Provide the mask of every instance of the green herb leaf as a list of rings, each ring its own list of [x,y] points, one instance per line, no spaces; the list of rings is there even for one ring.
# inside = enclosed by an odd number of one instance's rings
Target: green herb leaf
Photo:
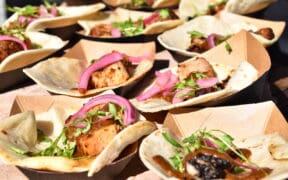
[[[185,171],[184,170],[183,164],[182,163],[183,157],[179,154],[178,153],[176,154],[170,158],[173,164],[173,167],[177,168],[175,169],[181,172]]]
[[[190,37],[193,38],[199,38],[204,37],[206,36],[202,33],[198,31],[194,30],[193,31],[189,31],[188,34],[190,34]]]
[[[36,17],[38,16],[38,7],[33,6],[31,5],[27,5],[21,8],[19,7],[7,7],[7,10],[11,12],[15,12],[20,16]]]
[[[178,140],[176,140],[172,137],[166,133],[164,132],[163,131],[162,135],[165,139],[167,141],[172,145],[176,147],[177,147],[181,148],[182,146],[176,141]]]
[[[169,16],[169,10],[167,9],[161,9],[159,12],[160,17],[163,19],[167,19]]]
[[[207,77],[208,76],[204,74],[199,72],[196,72],[195,75],[197,79],[202,79]]]
[[[225,42],[226,44],[225,45],[226,51],[230,54],[232,52],[232,48],[230,44],[226,41]]]
[[[10,149],[16,153],[19,154],[23,155],[27,154],[27,151],[26,151],[14,146],[10,146]]]
[[[133,36],[141,34],[143,32],[144,28],[143,20],[141,19],[138,20],[137,23],[134,23],[129,17],[129,19],[123,22],[116,22],[112,23],[112,27],[113,26],[119,29],[124,36]]]

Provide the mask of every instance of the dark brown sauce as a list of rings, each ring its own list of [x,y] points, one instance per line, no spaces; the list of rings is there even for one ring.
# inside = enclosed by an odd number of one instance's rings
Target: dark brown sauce
[[[173,168],[165,158],[159,155],[157,155],[153,157],[153,161],[157,163],[167,175],[181,179],[193,179],[186,171],[187,167],[186,166],[187,162],[199,154],[210,155],[216,156],[218,158],[224,159],[229,161],[233,166],[238,166],[239,163],[242,162],[239,158],[230,156],[231,153],[227,154],[221,153],[216,150],[203,148],[198,150],[197,150],[186,155],[184,159],[183,160],[183,164],[185,168],[185,170],[183,173],[178,171]],[[254,169],[250,169],[245,172],[238,173],[236,174],[227,170],[225,170],[225,179],[234,180],[243,179],[254,180],[262,178],[268,175],[272,172],[272,169],[268,168],[258,168]],[[251,151],[247,149],[238,149],[247,157],[251,156]]]

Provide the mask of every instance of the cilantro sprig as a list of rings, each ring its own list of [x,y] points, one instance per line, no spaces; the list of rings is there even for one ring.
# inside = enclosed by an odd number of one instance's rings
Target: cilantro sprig
[[[203,148],[211,149],[215,149],[215,147],[217,151],[221,153],[225,153],[229,151],[231,151],[246,163],[258,166],[253,163],[240,151],[238,149],[233,143],[234,138],[228,134],[220,130],[212,130],[208,131],[205,129],[197,131],[189,136],[185,138],[180,142],[165,132],[162,132],[162,135],[166,141],[176,148],[176,152],[170,159],[174,168],[179,171],[182,172],[184,171],[182,162],[185,155],[196,150]],[[209,141],[214,144],[212,148],[210,143],[210,145],[205,142]]]
[[[194,30],[193,31],[189,31],[188,34],[189,34],[191,38],[200,38],[205,37],[203,38],[207,37],[201,32]]]
[[[112,25],[113,26],[119,29],[123,35],[129,37],[129,36],[133,36],[141,34],[143,32],[144,28],[143,20],[141,19],[138,20],[137,23],[133,22],[131,18],[129,18],[129,19],[123,22],[113,22]]]

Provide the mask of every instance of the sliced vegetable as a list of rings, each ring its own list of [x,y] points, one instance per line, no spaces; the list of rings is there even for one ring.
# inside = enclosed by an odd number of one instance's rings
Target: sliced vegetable
[[[217,84],[218,80],[218,78],[214,77],[210,78],[206,78],[198,79],[196,81],[197,85],[201,88],[208,88],[213,86]]]
[[[150,16],[144,19],[143,20],[144,25],[147,26],[147,25],[152,23],[154,20],[155,19],[156,19],[160,16],[158,12],[153,13],[151,16]]]
[[[214,41],[216,37],[216,34],[212,33],[213,34],[208,35],[207,40],[207,42],[210,48],[214,48],[215,46],[215,41]]]
[[[97,105],[102,104],[106,104],[110,102],[118,105],[124,108],[124,116],[123,121],[124,125],[128,125],[132,123],[136,120],[136,114],[132,106],[129,101],[122,97],[117,95],[109,94],[105,94],[107,95],[103,95],[93,98],[90,100],[85,104],[83,106],[80,110],[70,117],[68,119],[65,123],[65,126],[67,126],[73,122],[73,121],[78,119],[79,118],[83,118],[90,109]]]
[[[193,89],[188,87],[187,88],[177,91],[176,92],[172,100],[173,105],[174,103],[178,103],[184,101],[185,98],[190,95],[190,92],[192,92],[194,93],[191,95],[195,95],[195,91],[193,91]]]
[[[174,74],[169,70],[168,71],[162,72],[157,71],[155,72],[156,78],[154,85],[150,88],[135,98],[139,101],[143,101],[146,100],[155,95],[159,93],[167,91],[172,89],[178,81],[178,76]]]
[[[24,50],[28,50],[28,48],[26,44],[21,40],[15,37],[6,35],[0,35],[0,41],[5,41],[3,40],[11,41],[15,42],[21,45],[23,49]]]

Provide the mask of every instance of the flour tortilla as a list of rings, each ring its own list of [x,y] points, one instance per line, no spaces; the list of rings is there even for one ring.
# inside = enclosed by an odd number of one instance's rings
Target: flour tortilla
[[[128,55],[135,56],[142,56],[144,52],[149,54],[149,59],[143,59],[137,67],[135,72],[133,76],[123,83],[115,86],[106,87],[87,90],[86,94],[82,94],[77,90],[78,82],[82,73],[86,67],[90,64],[92,59],[78,59],[69,57],[59,57],[51,58],[41,62],[30,68],[27,68],[22,71],[27,75],[43,88],[49,91],[54,93],[72,96],[82,97],[100,93],[106,90],[113,89],[129,85],[137,81],[141,78],[153,67],[155,50],[155,43],[150,43],[142,44],[137,44],[126,46],[122,43],[121,46],[122,50],[118,50],[120,52]],[[106,54],[104,50],[102,52],[100,48],[99,49],[100,56],[95,55],[93,58],[96,59]],[[109,47],[109,54],[113,50],[117,50],[112,47]],[[124,51],[125,48],[127,52]]]
[[[84,31],[83,35],[89,36],[91,29],[96,25],[104,23],[110,24],[113,22],[123,22],[131,18],[132,21],[136,21],[140,18],[144,18],[148,17],[154,13],[150,12],[145,12],[129,10],[121,8],[118,8],[113,11],[110,13],[103,14],[99,16],[101,17],[95,17],[98,19],[94,20],[82,20],[78,21],[79,25],[83,27]],[[183,23],[183,21],[178,19],[174,20],[169,20],[161,22],[157,22],[152,24],[148,26],[143,30],[142,34],[158,34],[164,32],[164,31],[175,27]],[[112,37],[107,37],[110,38],[114,38]]]
[[[50,157],[48,156],[30,157],[18,154],[11,150],[11,147],[16,147],[25,150],[33,151],[35,148],[44,147],[39,144],[36,144],[37,134],[36,127],[39,127],[41,121],[45,121],[47,126],[40,126],[42,130],[48,132],[52,130],[48,136],[54,139],[53,134],[57,134],[57,131],[62,130],[65,119],[69,116],[72,110],[59,108],[59,109],[52,108],[47,112],[37,115],[36,118],[32,111],[20,113],[3,120],[0,126],[0,157],[4,163],[30,169],[67,173],[84,172],[88,171],[88,176],[91,176],[101,170],[105,166],[110,164],[117,158],[124,148],[140,139],[142,136],[147,135],[154,131],[157,127],[152,122],[141,120],[125,128],[118,134],[116,136],[98,156],[89,158],[73,159],[62,157]]]
[[[178,4],[180,0],[155,0],[155,1],[152,6],[152,8],[161,8],[165,7],[174,6]],[[126,4],[128,4],[132,1],[130,0],[103,0],[103,2],[111,6],[118,6]]]
[[[137,101],[135,97],[129,101],[139,110],[143,112],[157,112],[165,110],[170,110],[176,108],[195,105],[203,104],[211,102],[216,103],[228,96],[230,96],[252,84],[257,78],[258,72],[253,66],[246,61],[242,61],[238,68],[234,69],[229,66],[221,64],[211,63],[212,66],[217,75],[218,80],[223,80],[230,76],[231,76],[225,88],[221,90],[196,97],[187,100],[182,102],[173,104],[169,102],[162,99],[156,98],[151,98],[147,100],[143,101]],[[161,71],[171,70],[175,74],[177,74],[177,66],[172,68],[168,68]],[[144,89],[140,92],[144,92],[153,85],[153,81],[150,86],[143,88]],[[186,61],[182,63],[195,60],[195,58],[191,59]]]
[[[34,21],[27,26],[26,31],[39,31],[44,30],[47,28],[56,28],[63,27],[71,25],[76,24],[78,20],[82,19],[86,19],[97,12],[105,8],[105,5],[102,3],[98,3],[90,5],[74,6],[59,6],[58,9],[64,14],[61,16],[50,18],[44,18],[38,19]],[[5,21],[3,25],[4,27],[9,25],[12,22],[16,21],[18,19],[18,15],[19,14],[15,13]]]
[[[40,45],[41,48],[35,49],[31,49],[14,53],[10,55],[6,58],[0,63],[0,72],[4,72],[13,70],[19,68],[21,68],[34,63],[49,55],[63,47],[66,43],[56,36],[38,32],[25,32],[25,35],[31,40],[32,44],[35,44]]]
[[[161,45],[170,50],[186,56],[195,56],[201,54],[199,53],[186,50],[189,48],[191,40],[190,36],[188,32],[197,31],[202,33],[207,36],[213,33],[225,36],[232,35],[236,34],[242,30],[251,31],[256,31],[261,28],[271,27],[275,35],[275,36],[271,41],[261,36],[254,33],[249,33],[254,37],[266,47],[271,45],[277,41],[280,37],[283,31],[285,26],[285,22],[267,21],[254,18],[251,18],[227,12],[221,12],[219,19],[218,17],[206,15],[197,17],[173,29],[167,31],[158,36],[157,38]],[[181,34],[181,36],[178,35]]]
[[[255,12],[262,9],[266,7],[270,4],[276,1],[277,0],[228,0],[228,1],[224,9],[224,11],[232,12],[238,14],[247,14]],[[205,14],[207,12],[210,2],[213,2],[212,0],[181,0],[179,6],[179,14],[182,19],[187,19],[188,17],[192,17]],[[218,2],[222,0],[216,0],[214,2]]]
[[[261,167],[268,167],[273,169],[272,173],[264,179],[284,179],[288,177],[288,163],[287,156],[283,156],[277,160],[273,159],[274,153],[283,153],[287,152],[287,148],[288,142],[277,134],[269,134],[267,135],[261,135],[254,137],[248,139],[241,143],[235,142],[236,146],[241,148],[247,148],[251,150],[252,154],[250,158],[251,162],[255,163]],[[163,131],[163,129],[155,131],[143,140],[140,146],[139,153],[140,158],[146,167],[154,172],[163,179],[167,179],[171,178],[161,168],[161,167],[152,160],[152,157],[156,155],[160,155],[171,163],[172,163],[170,157],[174,156],[176,152],[176,148],[166,141],[161,134]],[[277,147],[281,147],[284,149],[279,149],[275,151],[272,155],[269,153],[269,149],[276,146]],[[165,132],[170,133],[166,129]],[[282,147],[286,147],[285,149]]]

